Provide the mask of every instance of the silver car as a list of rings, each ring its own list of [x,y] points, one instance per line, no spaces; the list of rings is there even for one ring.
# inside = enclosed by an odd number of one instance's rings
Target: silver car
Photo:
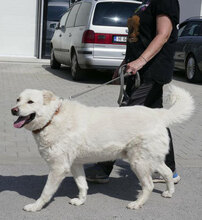
[[[83,0],[72,5],[67,12],[64,14],[56,28],[54,35],[51,42],[51,48],[52,46],[50,64],[52,68],[60,68],[61,63],[71,67],[71,73],[74,80],[80,80],[86,69],[114,69],[120,65],[125,56],[127,33],[128,32],[127,25],[127,20],[141,3],[140,1],[126,0]]]

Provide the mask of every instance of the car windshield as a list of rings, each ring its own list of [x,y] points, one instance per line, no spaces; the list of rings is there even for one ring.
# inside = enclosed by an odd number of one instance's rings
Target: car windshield
[[[97,4],[96,7],[93,20],[93,25],[113,26],[124,27],[128,26],[127,25],[127,19],[133,14],[136,9],[140,4],[133,3],[115,2],[103,2]]]
[[[59,21],[63,15],[67,10],[68,7],[62,6],[49,6],[48,9],[47,20],[50,21]]]

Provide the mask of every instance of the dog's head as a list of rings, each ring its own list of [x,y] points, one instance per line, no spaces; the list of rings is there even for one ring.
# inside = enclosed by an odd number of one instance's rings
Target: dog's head
[[[18,118],[14,123],[14,127],[17,128],[25,127],[27,129],[32,131],[38,129],[42,128],[52,117],[54,113],[57,109],[59,106],[60,101],[58,97],[53,94],[52,92],[44,90],[42,91],[38,90],[26,89],[21,93],[17,99],[17,104],[11,109],[11,113],[16,116],[18,116]]]

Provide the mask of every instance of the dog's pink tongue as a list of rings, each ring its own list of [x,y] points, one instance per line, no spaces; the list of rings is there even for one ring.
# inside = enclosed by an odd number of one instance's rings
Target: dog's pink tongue
[[[14,127],[17,128],[21,128],[25,123],[27,118],[25,117],[19,117],[14,123]]]
[[[14,127],[17,128],[21,128],[25,122],[25,120],[23,121],[21,121],[17,123],[14,123]]]

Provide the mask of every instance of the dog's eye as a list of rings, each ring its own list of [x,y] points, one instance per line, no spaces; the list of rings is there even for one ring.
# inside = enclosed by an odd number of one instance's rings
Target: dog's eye
[[[19,102],[20,100],[20,98],[19,98],[15,101]]]
[[[30,100],[26,103],[30,104],[35,103],[31,100]]]

